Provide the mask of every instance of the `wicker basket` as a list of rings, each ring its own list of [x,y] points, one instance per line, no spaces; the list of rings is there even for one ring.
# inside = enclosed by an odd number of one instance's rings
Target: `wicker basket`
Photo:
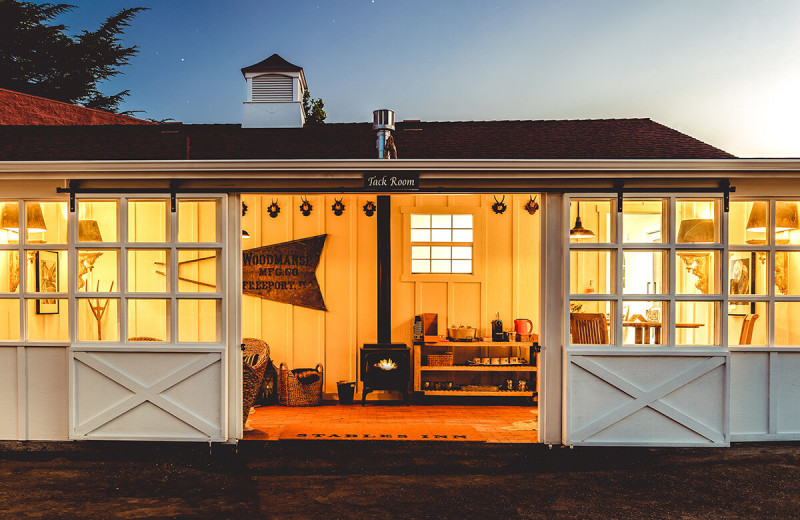
[[[320,405],[322,400],[323,374],[323,368],[321,364],[318,364],[315,369],[319,374],[319,378],[316,382],[305,384],[301,382],[285,363],[281,363],[278,371],[279,387],[279,404],[292,407],[315,406]]]
[[[243,423],[246,423],[250,409],[254,403],[263,381],[265,372],[270,362],[270,351],[268,345],[264,341],[254,338],[243,338],[243,356],[258,354],[258,359],[255,365],[251,365],[243,360]]]
[[[443,354],[428,354],[427,357],[428,362],[428,366],[453,366],[453,353],[445,353]]]

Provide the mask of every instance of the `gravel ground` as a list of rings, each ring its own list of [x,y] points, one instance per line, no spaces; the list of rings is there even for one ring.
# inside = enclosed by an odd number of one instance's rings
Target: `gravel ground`
[[[720,449],[548,448],[544,446],[490,445],[479,443],[382,443],[331,441],[240,443],[238,447],[158,443],[66,443],[0,442],[0,518],[76,518],[107,519],[171,518],[236,519],[256,518],[373,519],[757,519],[800,519],[800,444],[742,444]]]

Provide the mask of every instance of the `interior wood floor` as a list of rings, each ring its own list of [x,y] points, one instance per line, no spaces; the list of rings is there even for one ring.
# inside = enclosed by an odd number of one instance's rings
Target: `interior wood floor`
[[[499,443],[538,443],[538,407],[534,405],[505,405],[415,404],[407,405],[397,402],[368,401],[366,406],[361,406],[360,402],[350,405],[342,405],[333,401],[312,407],[288,407],[276,405],[257,407],[248,416],[248,427],[253,429],[245,431],[244,440],[381,440],[404,441],[449,441]]]

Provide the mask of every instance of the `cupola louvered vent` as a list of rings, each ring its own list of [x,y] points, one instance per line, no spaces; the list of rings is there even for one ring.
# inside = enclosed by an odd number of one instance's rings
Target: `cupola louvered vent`
[[[266,74],[257,76],[252,79],[252,101],[257,102],[292,102],[292,97],[293,89],[292,85],[293,81],[292,77],[283,75],[273,74]]]

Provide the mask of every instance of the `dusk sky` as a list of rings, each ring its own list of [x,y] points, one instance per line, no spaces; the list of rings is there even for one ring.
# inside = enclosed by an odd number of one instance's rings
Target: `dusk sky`
[[[800,157],[800,3],[796,0],[603,0],[490,0],[297,0],[287,1],[71,0],[78,8],[58,19],[73,31],[96,28],[105,18],[126,7],[145,6],[151,10],[137,15],[123,37],[126,45],[136,44],[141,50],[118,77],[100,86],[106,94],[131,89],[122,110],[141,110],[139,117],[176,120],[186,123],[239,123],[246,92],[240,69],[276,53],[304,69],[312,96],[324,100],[329,122],[370,122],[374,108],[395,109],[397,118],[436,121],[523,119],[571,119],[648,117],[741,157]]]

